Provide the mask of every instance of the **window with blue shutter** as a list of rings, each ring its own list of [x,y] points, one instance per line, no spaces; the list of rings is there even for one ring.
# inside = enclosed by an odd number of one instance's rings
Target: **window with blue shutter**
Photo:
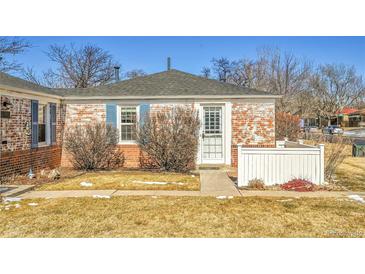
[[[145,119],[148,117],[150,109],[150,104],[141,104],[140,107],[140,126],[143,126]]]
[[[54,103],[50,103],[50,136],[51,144],[55,144],[56,142],[56,126],[57,122],[56,117],[56,104]]]
[[[106,123],[107,125],[111,125],[112,127],[117,128],[117,105],[115,104],[107,104],[106,107]]]
[[[32,100],[31,103],[31,147],[34,148],[38,147],[38,101],[36,100]]]

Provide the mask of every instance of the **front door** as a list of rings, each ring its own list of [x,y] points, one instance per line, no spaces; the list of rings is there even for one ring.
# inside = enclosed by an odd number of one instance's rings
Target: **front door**
[[[202,129],[201,142],[202,164],[217,164],[224,163],[224,151],[223,138],[224,140],[223,131],[224,122],[223,115],[223,106],[202,106]]]

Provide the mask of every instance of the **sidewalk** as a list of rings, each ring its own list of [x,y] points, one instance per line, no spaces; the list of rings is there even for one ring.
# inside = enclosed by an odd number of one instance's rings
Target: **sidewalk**
[[[180,191],[158,190],[75,190],[53,191],[33,191],[25,193],[17,197],[25,199],[42,198],[51,198],[74,197],[91,197],[95,195],[108,196],[241,196],[241,194],[224,171],[209,170],[205,171],[201,171],[200,175],[201,191]]]

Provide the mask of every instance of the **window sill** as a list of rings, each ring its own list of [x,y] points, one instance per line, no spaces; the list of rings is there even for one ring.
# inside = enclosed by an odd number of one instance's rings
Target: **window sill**
[[[120,145],[137,145],[137,142],[135,141],[121,141],[117,144]]]
[[[51,146],[49,144],[45,143],[38,143],[37,147],[40,148],[40,147],[44,147]]]

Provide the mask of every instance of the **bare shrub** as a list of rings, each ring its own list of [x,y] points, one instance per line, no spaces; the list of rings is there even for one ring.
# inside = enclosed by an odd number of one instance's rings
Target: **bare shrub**
[[[157,168],[162,170],[182,172],[186,172],[194,168],[198,147],[198,143],[200,122],[197,112],[191,108],[186,107],[163,108],[160,112],[154,113],[147,117],[144,117],[144,122],[140,127],[137,134],[137,141],[142,149],[148,156]]]
[[[313,145],[317,145],[321,143],[325,144],[325,179],[332,184],[335,180],[335,174],[336,170],[346,157],[350,155],[351,145],[351,141],[347,138],[340,136],[334,136],[336,135],[324,136],[326,135],[319,136],[318,135],[306,142]]]
[[[327,145],[326,148],[326,153],[325,170],[325,177],[329,182],[333,182],[335,178],[335,174],[336,170],[338,167],[344,160],[347,155],[347,149],[351,143],[348,139],[338,136],[332,138],[332,143]]]
[[[107,126],[103,123],[93,123],[83,126],[78,125],[68,129],[65,136],[64,144],[66,149],[72,156],[71,161],[74,167],[74,168],[87,170],[98,169],[106,169],[123,166],[124,161],[124,154],[118,150],[116,146],[118,142],[119,137],[117,130],[109,126]]]
[[[252,189],[263,190],[265,189],[265,184],[263,180],[259,179],[253,179],[248,182],[248,187]]]
[[[300,117],[296,115],[293,115],[289,113],[282,112],[278,112],[276,115],[276,138],[279,140],[283,140],[281,139],[287,138],[292,141],[296,141],[298,138],[300,131]]]

